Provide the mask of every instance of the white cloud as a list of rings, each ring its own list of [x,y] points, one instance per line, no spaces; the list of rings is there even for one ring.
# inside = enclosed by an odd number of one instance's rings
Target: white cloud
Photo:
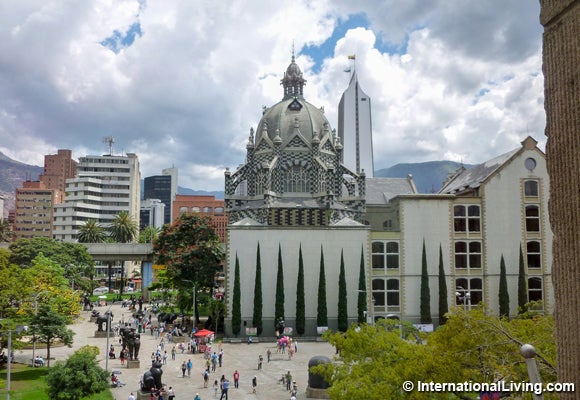
[[[75,157],[105,152],[101,137],[114,135],[116,152],[133,152],[139,155],[143,177],[160,173],[162,168],[173,166],[179,168],[180,185],[196,189],[223,190],[223,169],[243,163],[249,128],[257,126],[263,104],[269,106],[282,99],[280,80],[289,62],[293,41],[299,64],[308,80],[305,92],[308,102],[324,107],[329,121],[336,128],[337,103],[348,82],[346,55],[356,53],[356,69],[364,91],[372,98],[376,169],[402,162],[417,162],[451,158],[470,163],[481,162],[517,147],[527,134],[543,143],[544,114],[540,48],[541,30],[538,23],[539,5],[515,1],[406,1],[360,0],[279,2],[236,0],[225,2],[170,2],[159,0],[88,1],[30,0],[0,6],[0,151],[17,160],[41,165],[45,154],[53,153],[59,148],[71,148]],[[305,44],[319,46],[331,38],[334,28],[352,13],[365,13],[371,26],[352,29],[334,43],[334,55],[324,60],[319,72],[312,67],[320,61],[298,53]],[[141,31],[132,44],[119,47],[116,53],[100,43],[118,32],[122,36],[138,22]]]

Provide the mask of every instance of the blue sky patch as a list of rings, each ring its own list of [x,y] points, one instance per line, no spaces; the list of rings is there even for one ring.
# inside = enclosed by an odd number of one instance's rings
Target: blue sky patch
[[[127,31],[123,34],[116,29],[111,36],[105,39],[100,44],[117,54],[122,49],[131,46],[134,42],[137,36],[142,36],[141,27],[139,22],[136,22],[131,25]]]

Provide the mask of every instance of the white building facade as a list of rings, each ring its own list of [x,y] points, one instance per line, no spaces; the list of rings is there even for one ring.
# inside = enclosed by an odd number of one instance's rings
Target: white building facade
[[[338,135],[344,147],[342,154],[342,161],[345,166],[355,172],[360,173],[364,172],[367,178],[372,178],[374,174],[373,147],[372,138],[372,124],[371,101],[370,97],[364,92],[360,86],[356,72],[354,70],[348,87],[343,94],[339,103],[338,130]]]
[[[109,226],[113,219],[122,211],[127,211],[138,225],[140,216],[140,169],[137,154],[129,153],[125,156],[106,155],[100,156],[88,156],[80,158],[77,170],[77,177],[66,180],[66,198],[64,203],[55,206],[54,219],[54,239],[76,242],[79,228],[90,219],[95,220],[104,227]]]

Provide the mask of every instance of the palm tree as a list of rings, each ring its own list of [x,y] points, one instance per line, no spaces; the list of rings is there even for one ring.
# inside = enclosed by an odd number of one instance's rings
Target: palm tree
[[[108,229],[111,237],[116,243],[129,243],[134,242],[138,234],[138,225],[132,218],[127,211],[121,211],[114,219]],[[125,274],[124,267],[123,268],[120,289],[119,298],[122,296],[124,287]],[[111,264],[109,263],[108,273],[109,275],[109,287],[111,287]]]
[[[101,243],[105,242],[106,238],[106,233],[104,229],[97,221],[93,219],[89,219],[85,224],[80,227],[77,238],[79,243]]]
[[[146,227],[140,231],[138,241],[140,243],[153,243],[153,242],[161,232],[161,228],[156,227],[152,226],[148,226]]]
[[[138,227],[136,222],[132,218],[127,211],[121,211],[115,218],[109,228],[110,235],[113,240],[118,243],[128,243],[132,242],[136,239],[138,232]]]

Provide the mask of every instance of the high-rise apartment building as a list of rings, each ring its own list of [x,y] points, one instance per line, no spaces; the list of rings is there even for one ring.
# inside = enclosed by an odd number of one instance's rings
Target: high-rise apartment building
[[[54,207],[63,196],[59,189],[50,189],[41,181],[25,181],[22,188],[16,189],[15,204],[15,218],[13,228],[16,239],[24,238],[43,237],[52,238],[53,230],[52,220]]]
[[[135,222],[139,225],[140,211],[140,176],[139,161],[136,154],[129,153],[125,156],[106,155],[100,156],[90,155],[79,159],[76,178],[66,180],[66,198],[65,202],[56,206],[54,216],[54,238],[65,241],[76,241],[79,228],[90,219],[94,219],[105,227],[122,211],[128,212]]]
[[[339,105],[338,134],[343,145],[342,162],[349,169],[359,174],[364,171],[367,178],[372,178],[374,175],[374,169],[372,135],[371,99],[361,88],[355,71],[352,76],[348,87],[342,96]]]
[[[49,155],[45,155],[43,174],[39,175],[39,180],[49,189],[58,189],[60,194],[64,195],[66,186],[66,179],[70,179],[76,177],[77,162],[72,159],[72,151],[67,149],[59,149],[57,154]],[[62,198],[59,202],[64,200]]]

